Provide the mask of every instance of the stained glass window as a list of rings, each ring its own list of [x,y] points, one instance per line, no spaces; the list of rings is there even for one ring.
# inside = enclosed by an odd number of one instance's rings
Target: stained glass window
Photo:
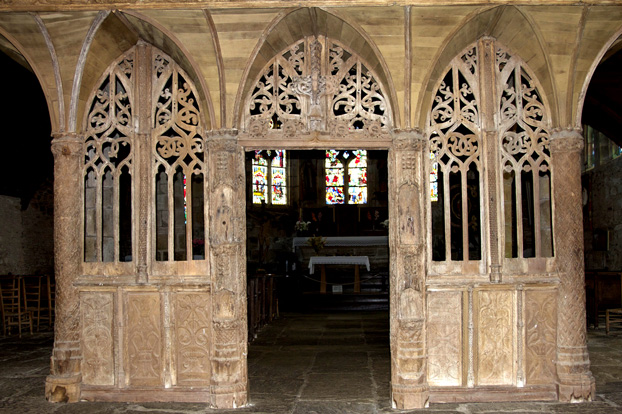
[[[257,150],[252,161],[252,180],[253,202],[255,204],[266,203],[276,205],[283,205],[287,204],[287,182],[286,159],[286,150]]]
[[[364,150],[344,151],[332,150],[327,150],[325,164],[326,188],[326,204],[345,204],[347,199],[347,204],[367,204],[367,152]]]
[[[438,163],[434,152],[430,152],[431,167],[430,178],[430,198],[432,202],[438,201]]]

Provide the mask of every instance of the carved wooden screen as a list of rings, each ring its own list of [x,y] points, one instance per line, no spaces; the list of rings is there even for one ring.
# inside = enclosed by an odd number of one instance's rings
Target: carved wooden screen
[[[503,174],[505,233],[505,256],[513,258],[544,257],[551,257],[553,253],[551,226],[551,186],[549,140],[547,111],[533,77],[529,75],[521,60],[512,56],[502,48],[497,48],[496,67],[499,79],[499,126],[501,142],[501,155]]]
[[[197,97],[197,93],[183,70],[169,57],[160,52],[154,52],[153,61],[154,72],[153,77],[153,151],[154,163],[156,235],[155,239],[156,261],[200,260],[205,258],[205,195],[204,191],[206,180],[204,140],[202,133],[203,129]]]
[[[84,189],[84,261],[89,262],[115,262],[132,260],[132,219],[133,211],[132,207],[133,145],[134,130],[133,109],[134,56],[133,50],[124,56],[105,73],[95,93],[90,99],[85,124]]]
[[[377,122],[383,127],[387,126],[388,120],[386,113],[387,105],[379,84],[374,76],[360,59],[349,52],[337,43],[331,43],[329,51],[329,71],[338,81],[338,89],[331,100],[332,114],[337,120],[347,124],[350,129],[362,129],[367,124]]]
[[[435,169],[438,189],[436,201],[432,201],[432,260],[437,261],[459,261],[480,260],[482,256],[482,223],[480,209],[481,165],[481,138],[478,94],[477,47],[472,47],[452,61],[434,95],[434,101],[429,118],[429,131],[431,162]]]
[[[391,124],[390,109],[381,84],[377,81],[378,77],[369,69],[369,65],[351,50],[336,41],[321,36],[308,38],[296,42],[276,56],[264,69],[256,81],[248,99],[245,114],[246,129],[253,138],[262,138],[266,135],[272,136],[281,133],[289,137],[311,131],[326,131],[341,137],[350,132],[357,131],[375,136],[382,135]]]

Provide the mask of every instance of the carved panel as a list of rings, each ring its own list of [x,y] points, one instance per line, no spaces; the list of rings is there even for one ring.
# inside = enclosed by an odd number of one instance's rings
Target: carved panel
[[[83,356],[82,371],[83,383],[91,385],[114,385],[114,348],[113,329],[114,301],[112,293],[81,292],[80,303],[82,334],[81,343]]]
[[[514,311],[515,303],[513,291],[477,291],[478,306],[476,309],[477,321],[477,385],[492,385],[513,384],[515,376],[515,358]]]
[[[127,353],[129,368],[129,378],[131,386],[157,386],[162,384],[162,349],[161,340],[162,336],[160,318],[160,297],[158,293],[127,293],[127,307],[125,311],[127,315]]]
[[[430,385],[443,386],[457,386],[462,385],[462,365],[463,361],[462,354],[462,322],[463,318],[462,305],[462,291],[443,291],[441,292],[428,292],[427,297],[428,316],[427,325],[428,375],[428,381]]]
[[[557,334],[556,326],[557,316],[557,295],[555,291],[526,291],[524,304],[525,336],[525,359],[527,384],[549,384],[555,381],[556,338]]]
[[[210,308],[211,304],[209,294],[203,293],[179,293],[175,295],[174,310],[175,332],[177,351],[177,378],[179,384],[192,384],[208,386],[210,381],[210,336],[211,331]]]

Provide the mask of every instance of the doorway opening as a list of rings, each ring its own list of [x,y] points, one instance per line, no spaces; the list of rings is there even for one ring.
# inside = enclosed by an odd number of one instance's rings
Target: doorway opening
[[[388,171],[386,150],[361,150],[356,148],[336,150],[259,150],[246,152],[247,287],[249,342],[249,378],[252,402],[255,393],[272,393],[274,388],[262,388],[268,379],[283,381],[284,392],[305,402],[339,398],[355,398],[357,394],[379,397],[375,405],[389,407],[390,358],[389,335]],[[360,382],[351,380],[352,372],[357,372]]]

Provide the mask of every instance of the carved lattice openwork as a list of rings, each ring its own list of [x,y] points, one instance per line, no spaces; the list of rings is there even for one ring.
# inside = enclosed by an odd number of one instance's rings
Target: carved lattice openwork
[[[85,120],[84,165],[84,261],[91,262],[129,261],[132,257],[132,199],[133,151],[132,144],[134,132],[133,107],[134,56],[132,51],[124,56],[106,72],[96,91],[89,101],[89,109]]]
[[[535,82],[519,59],[511,56],[503,49],[498,47],[496,55],[496,67],[499,78],[500,116],[501,155],[503,171],[504,195],[504,211],[506,224],[505,245],[505,257],[552,257],[552,247],[550,189],[551,184],[548,121],[547,112]]]
[[[311,131],[326,131],[338,136],[342,136],[352,131],[378,136],[391,124],[390,109],[384,92],[378,78],[358,55],[336,41],[322,37],[310,37],[295,43],[279,54],[265,67],[255,84],[246,106],[246,129],[253,138],[262,138],[267,135],[283,134],[288,137]]]
[[[160,52],[155,52],[153,59],[154,70],[153,79],[154,107],[153,154],[154,158],[156,225],[156,260],[188,260],[205,258],[204,188],[205,184],[205,157],[203,131],[196,91],[181,68],[170,58]]]
[[[432,219],[433,261],[457,260],[481,260],[480,176],[481,166],[481,154],[480,119],[478,99],[477,60],[477,48],[472,47],[452,61],[435,93],[434,102],[429,118],[429,127],[431,162],[437,166],[438,199],[432,203]]]
[[[495,70],[492,79],[481,80],[478,68],[478,46],[472,46],[453,60],[435,93],[433,105],[429,117],[432,229],[433,261],[453,261],[478,260],[482,258],[480,191],[482,181],[482,119],[494,119],[499,138],[499,151],[491,156],[500,158],[503,174],[503,199],[502,212],[505,225],[505,258],[552,257],[551,208],[550,198],[551,187],[548,121],[547,111],[536,85],[536,81],[528,72],[520,59],[512,56],[501,47],[496,46]],[[479,113],[478,94],[481,87],[488,84],[496,86],[498,116]],[[490,182],[489,192],[497,191]],[[489,182],[496,177],[488,175]]]

